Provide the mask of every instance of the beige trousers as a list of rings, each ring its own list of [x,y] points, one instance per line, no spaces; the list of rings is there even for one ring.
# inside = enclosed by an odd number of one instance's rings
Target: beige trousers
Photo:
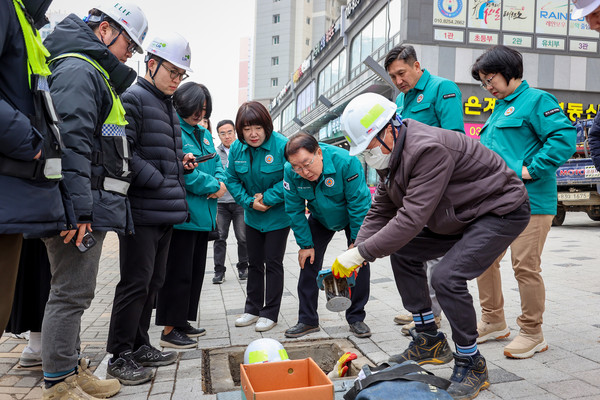
[[[522,332],[528,334],[538,334],[542,332],[543,313],[545,309],[545,288],[541,272],[541,256],[546,238],[551,226],[553,215],[532,215],[529,224],[521,234],[510,244],[512,264],[515,276],[518,283],[521,301],[522,314],[517,318],[517,323],[520,327]],[[500,269],[500,262],[506,251],[494,261],[494,263],[477,279],[480,302],[482,309],[482,321],[490,323],[495,323],[505,321],[504,307]]]

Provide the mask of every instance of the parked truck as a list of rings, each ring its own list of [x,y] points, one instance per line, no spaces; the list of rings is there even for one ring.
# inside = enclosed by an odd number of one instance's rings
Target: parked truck
[[[584,120],[578,120],[575,124],[577,131],[577,149],[575,154],[565,164],[558,168],[556,172],[558,189],[557,208],[557,213],[553,220],[553,226],[561,226],[565,219],[566,212],[586,212],[589,217],[595,221],[600,221],[600,173],[595,167],[590,156],[588,141],[588,131],[592,127],[593,119],[588,119]]]

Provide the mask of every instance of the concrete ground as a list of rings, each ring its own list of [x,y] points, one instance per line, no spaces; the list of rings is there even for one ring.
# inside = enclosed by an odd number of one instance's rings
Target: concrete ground
[[[507,341],[480,344],[480,351],[487,358],[491,387],[480,394],[478,399],[600,399],[600,236],[600,222],[591,221],[584,213],[569,213],[563,226],[551,228],[543,256],[543,271],[547,292],[544,332],[550,349],[527,360],[513,360],[503,357],[502,350]],[[223,285],[212,285],[212,250],[209,250],[208,266],[200,303],[199,326],[207,329],[207,335],[199,339],[197,349],[182,351],[177,363],[170,366],[158,368],[152,383],[123,388],[115,399],[211,399],[240,398],[235,394],[204,394],[202,384],[203,350],[232,346],[243,346],[260,337],[269,337],[289,343],[282,333],[296,323],[298,306],[296,286],[299,269],[297,262],[297,247],[290,233],[285,261],[285,288],[278,325],[272,330],[261,334],[254,331],[254,327],[236,328],[233,321],[242,313],[245,299],[245,283],[237,280],[235,268],[228,269]],[[321,331],[293,341],[347,338],[373,363],[377,364],[406,348],[410,341],[400,333],[400,326],[393,324],[392,317],[404,310],[393,280],[388,258],[372,263],[371,298],[366,307],[368,324],[373,332],[372,338],[358,339],[351,335],[343,315],[326,311],[323,291],[320,297]],[[105,243],[94,302],[83,318],[81,332],[83,354],[97,366],[96,374],[104,376],[107,358],[105,347],[114,291],[119,278],[117,237],[110,233]],[[0,399],[41,399],[41,369],[19,369],[17,361],[27,341],[4,334],[0,339]],[[507,321],[513,337],[518,331],[516,319],[520,311],[519,293],[507,255],[503,261],[502,275]],[[326,259],[326,266],[345,248],[344,234],[337,234],[331,244]],[[451,364],[427,368],[447,379],[451,374]],[[234,266],[237,260],[232,233],[228,248],[229,264]],[[152,326],[150,334],[154,344],[158,345],[161,327]],[[478,311],[476,282],[470,282],[469,286]],[[444,319],[441,330],[449,334],[449,325]]]

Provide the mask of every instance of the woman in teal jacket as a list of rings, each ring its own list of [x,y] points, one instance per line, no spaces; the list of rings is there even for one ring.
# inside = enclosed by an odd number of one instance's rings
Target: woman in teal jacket
[[[165,347],[182,348],[195,347],[197,342],[190,338],[205,335],[205,329],[192,327],[188,321],[196,321],[198,313],[198,305],[205,272],[208,238],[208,233],[216,227],[217,199],[225,193],[225,176],[219,156],[198,164],[196,168],[184,175],[189,215],[188,221],[174,227],[169,249],[165,281],[157,299],[156,324],[165,326],[161,336],[160,345]],[[196,158],[213,153],[215,149],[210,132],[198,124],[202,118],[209,117],[212,109],[210,93],[204,85],[192,82],[179,86],[173,96],[173,103],[179,117],[182,134],[183,153],[192,153]]]
[[[266,108],[258,102],[252,101],[243,104],[239,109],[236,118],[235,126],[239,139],[231,147],[227,172],[227,188],[237,203],[245,208],[246,240],[249,262],[247,286],[247,296],[244,313],[234,324],[239,327],[251,325],[256,322],[255,330],[260,332],[269,330],[276,325],[283,291],[283,259],[290,227],[290,220],[284,209],[283,178],[285,161],[284,150],[287,139],[273,130],[272,120]]]
[[[471,70],[474,79],[482,82],[481,86],[498,99],[493,112],[481,131],[481,143],[498,153],[525,183],[530,199],[532,215],[528,226],[511,245],[512,264],[520,290],[522,314],[516,319],[520,329],[519,335],[504,348],[504,355],[513,358],[528,358],[548,348],[542,332],[542,317],[545,307],[545,288],[541,273],[541,253],[557,207],[556,169],[566,161],[575,151],[576,131],[561,109],[555,97],[541,90],[530,88],[526,81],[522,79],[523,70],[522,57],[519,52],[504,46],[497,46],[490,49],[477,59]],[[482,309],[482,320],[478,323],[479,344],[491,339],[501,339],[511,335],[504,318],[502,291],[499,268],[503,253],[487,271],[478,278],[479,296]]]

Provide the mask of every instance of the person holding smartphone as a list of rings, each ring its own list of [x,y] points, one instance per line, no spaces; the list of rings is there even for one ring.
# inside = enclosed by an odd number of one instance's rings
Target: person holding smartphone
[[[51,237],[44,238],[51,266],[51,288],[43,319],[42,330],[42,359],[44,378],[43,399],[52,399],[62,396],[83,399],[112,396],[121,389],[117,379],[99,380],[87,370],[87,363],[79,363],[81,317],[93,300],[102,247],[107,231],[115,231],[122,234],[131,233],[133,229],[128,193],[129,183],[129,147],[125,132],[125,112],[119,96],[135,80],[136,72],[124,63],[136,52],[141,52],[148,25],[145,15],[139,7],[131,2],[106,2],[91,10],[84,20],[72,13],[59,23],[44,42],[50,53],[49,64],[52,74],[49,79],[49,86],[62,122],[59,127],[65,150],[62,158],[64,181],[73,202],[77,226]],[[138,376],[150,379],[153,371],[136,367]]]
[[[181,125],[183,153],[193,153],[198,166],[184,176],[189,215],[188,221],[174,226],[168,254],[165,281],[157,297],[156,324],[165,326],[161,335],[160,345],[164,347],[181,348],[194,348],[197,342],[191,338],[201,336],[206,333],[205,329],[192,326],[188,321],[196,321],[198,316],[198,307],[205,271],[209,231],[216,228],[217,200],[226,192],[224,171],[220,161],[216,155],[211,133],[199,124],[202,119],[211,116],[212,104],[210,93],[204,85],[192,82],[180,86],[173,94],[173,103]]]
[[[246,238],[249,263],[247,285],[247,297],[243,315],[235,321],[235,326],[240,327],[248,326],[256,322],[255,330],[261,332],[271,330],[277,323],[283,290],[283,260],[291,221],[285,210],[284,203],[283,182],[285,158],[284,151],[287,140],[283,135],[274,131],[272,121],[268,111],[261,103],[254,101],[243,103],[238,110],[235,123],[238,139],[231,147],[227,172],[227,187],[237,203],[245,208]]]

